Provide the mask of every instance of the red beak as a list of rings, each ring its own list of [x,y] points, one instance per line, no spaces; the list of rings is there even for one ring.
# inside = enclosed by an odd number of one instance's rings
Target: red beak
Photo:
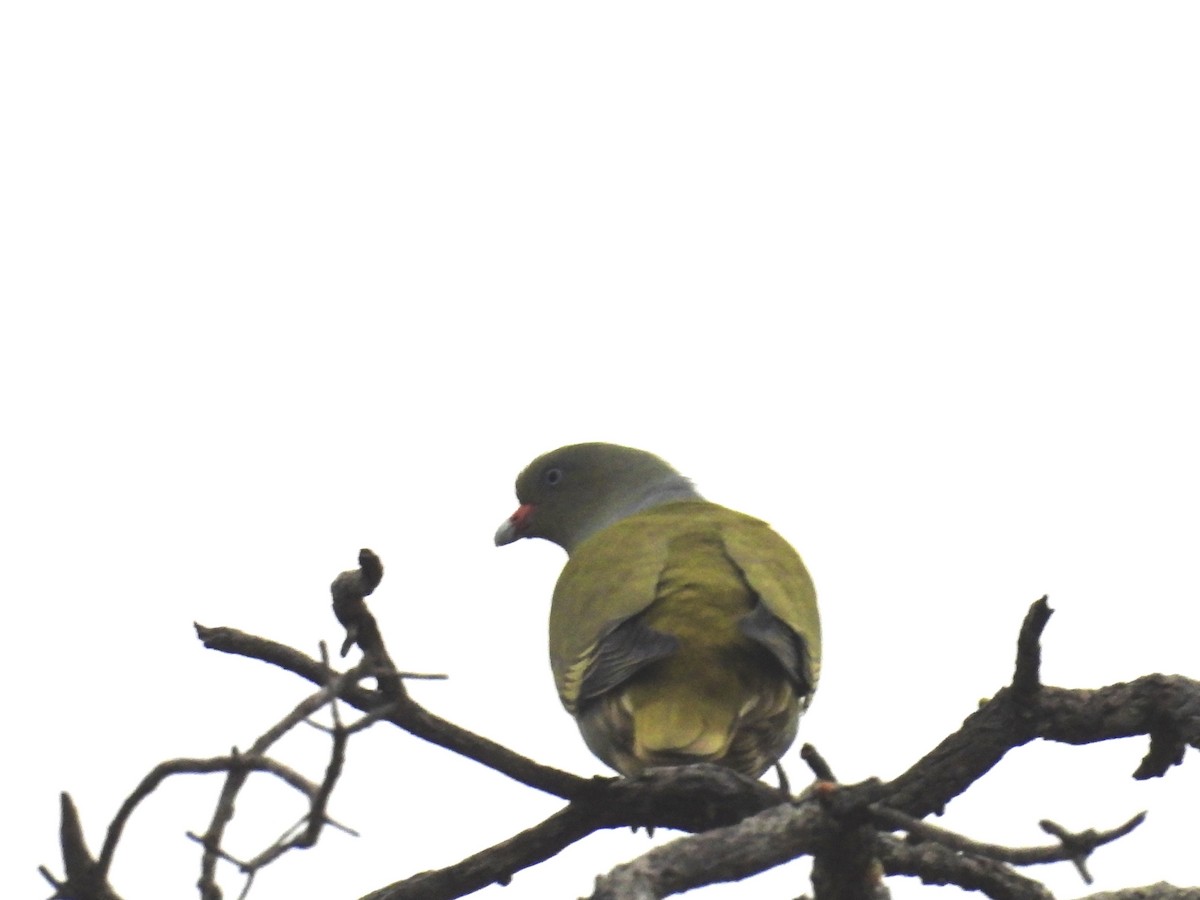
[[[528,527],[528,521],[535,509],[533,504],[522,504],[498,529],[495,534],[495,546],[502,546],[513,542],[525,536],[525,532]]]

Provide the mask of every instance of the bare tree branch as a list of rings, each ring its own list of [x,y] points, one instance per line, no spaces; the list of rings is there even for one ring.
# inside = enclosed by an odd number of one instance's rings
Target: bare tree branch
[[[598,878],[591,900],[623,900],[627,897],[661,898],[708,884],[738,880],[804,855],[816,853],[827,833],[825,817],[817,803],[809,802],[798,808],[786,804],[773,807],[733,825],[677,839],[654,849]]]
[[[1050,614],[1044,597],[1032,606],[1022,627],[1014,685],[1004,688],[965,721],[963,725],[891,784],[887,805],[917,818],[943,811],[946,804],[990,770],[1008,751],[1038,738],[1070,744],[1083,744],[1139,735],[1151,736],[1151,751],[1133,776],[1138,779],[1159,776],[1182,760],[1182,746],[1200,747],[1200,682],[1179,676],[1147,675],[1134,681],[1091,690],[1042,686],[1036,669],[1041,656],[1037,642]],[[1155,741],[1171,745],[1169,753],[1156,753]]]
[[[1125,836],[1144,821],[1146,814],[1141,812],[1116,828],[1099,832],[1090,829],[1077,835],[1047,821],[1041,822],[1042,828],[1059,838],[1059,844],[1029,848],[1014,848],[976,841],[951,831],[908,816],[880,805],[874,805],[870,811],[873,819],[890,830],[904,830],[912,837],[935,842],[949,849],[1015,865],[1025,866],[1073,860],[1079,866],[1097,848]],[[1086,883],[1091,883],[1091,877],[1081,868],[1081,873]]]
[[[916,877],[928,885],[955,885],[967,890],[978,891],[995,900],[1052,900],[1052,895],[1041,883],[996,860],[963,854],[940,844],[929,842],[914,845],[901,841],[890,835],[881,835],[879,844],[880,860],[887,874]]]
[[[892,848],[878,853],[886,873],[923,876],[921,867],[926,865],[930,883],[965,883],[994,897],[1038,897],[1046,894],[1039,884],[1017,874],[1007,865],[1072,860],[1086,877],[1083,861],[1095,848],[1125,835],[1142,821],[1143,813],[1111,832],[1072,834],[1058,828],[1059,845],[1053,847],[1014,849],[982,844],[920,822],[919,818],[934,812],[989,770],[1010,748],[1061,732],[1064,724],[1089,730],[1091,740],[1149,732],[1151,722],[1161,729],[1165,723],[1192,742],[1200,735],[1187,704],[1200,702],[1200,683],[1151,675],[1129,685],[1116,685],[1102,692],[1159,691],[1161,704],[1115,704],[1110,700],[1087,716],[1078,716],[1076,706],[1093,706],[1097,692],[1047,688],[1040,685],[1040,636],[1051,614],[1044,597],[1032,606],[1021,628],[1013,683],[965,721],[962,727],[900,777],[886,785],[870,782],[846,788],[820,782],[812,794],[830,820],[814,823],[812,805],[767,812],[722,831],[720,841],[709,847],[705,834],[680,839],[617,868],[599,881],[595,898],[616,896],[625,889],[637,896],[660,897],[717,880],[741,878],[802,854],[814,855],[814,884],[819,899],[869,896],[878,889],[870,863],[872,843],[862,821],[864,814],[888,828],[902,828],[938,847],[925,846],[916,854]],[[813,843],[784,852],[789,817],[812,828]],[[802,755],[819,775],[833,776],[829,766],[813,748],[805,746]],[[775,829],[767,839],[756,836],[763,821],[771,821]],[[760,843],[771,845],[767,852],[754,855]],[[1118,734],[1110,733],[1113,719],[1119,719]],[[1161,697],[1174,689],[1180,696]]]
[[[60,842],[64,864],[65,880],[59,881],[42,865],[39,870],[45,880],[53,886],[55,890],[52,900],[119,900],[119,896],[107,881],[107,869],[100,866],[88,850],[77,810],[70,795],[64,792],[60,796]]]
[[[587,779],[536,762],[429,712],[406,696],[389,700],[382,692],[369,690],[359,685],[346,685],[337,695],[346,703],[364,712],[375,712],[393,702],[395,706],[380,717],[429,742],[486,765],[518,782],[567,800],[587,787]],[[206,648],[271,663],[319,685],[338,673],[301,652],[273,641],[225,627],[211,628],[196,624],[196,632]]]
[[[252,769],[241,764],[228,769],[225,783],[219,796],[209,829],[198,838],[204,849],[198,886],[203,900],[220,900],[222,893],[216,881],[216,863],[226,855],[222,853],[224,831],[234,816],[235,801]],[[260,758],[272,744],[290,730],[336,698],[339,690],[361,678],[361,669],[356,667],[342,674],[333,674],[324,687],[301,702],[295,708],[256,740],[244,756],[252,760]],[[317,832],[324,823],[324,799],[333,787],[324,785],[311,795],[313,803],[311,825]],[[340,759],[345,738],[335,734],[327,776],[336,779],[341,770]],[[256,867],[248,863],[241,865],[242,870],[252,874]],[[306,846],[302,844],[290,843],[279,850],[280,854],[293,846]],[[233,757],[242,757],[235,749]]]
[[[1151,885],[1108,892],[1093,893],[1079,900],[1200,900],[1200,888],[1182,888],[1171,885],[1164,881]]]
[[[204,900],[217,900],[216,862],[228,859],[247,875],[244,896],[258,872],[288,851],[314,845],[327,819],[327,803],[344,765],[346,741],[356,732],[382,720],[568,803],[560,812],[504,841],[441,870],[419,873],[372,892],[365,900],[436,900],[463,896],[492,883],[506,884],[519,870],[540,863],[596,830],[619,827],[670,828],[693,833],[654,849],[598,878],[594,898],[660,898],[715,882],[740,879],[802,855],[812,855],[816,900],[885,900],[884,875],[909,875],[931,884],[956,884],[999,900],[1047,900],[1045,887],[1012,867],[1070,860],[1087,879],[1086,860],[1095,849],[1128,833],[1142,821],[1143,813],[1115,829],[1074,833],[1050,822],[1041,823],[1059,842],[1045,847],[1014,848],[982,843],[923,821],[988,772],[1007,752],[1036,738],[1078,744],[1145,734],[1150,749],[1133,777],[1157,777],[1182,760],[1186,746],[1200,746],[1200,683],[1178,676],[1153,675],[1091,691],[1044,686],[1040,679],[1041,635],[1052,613],[1044,597],[1032,605],[1020,629],[1012,683],[970,715],[957,730],[894,781],[837,785],[830,765],[809,745],[801,753],[819,780],[799,797],[717,766],[703,765],[650,770],[635,778],[584,778],[538,763],[430,713],[409,696],[403,681],[418,674],[397,671],[365,599],[381,583],[383,564],[370,550],[361,550],[358,569],[341,573],[331,586],[335,614],[347,631],[341,653],[359,645],[364,659],[343,674],[332,669],[323,644],[319,661],[273,641],[227,628],[195,627],[206,648],[266,661],[314,683],[319,688],[242,752],[209,760],[171,760],[156,767],[129,796],[111,824],[99,859],[89,856],[71,799],[64,794],[62,840],[66,881],[58,882],[43,868],[58,896],[75,900],[120,900],[105,879],[124,826],[136,805],[170,774],[223,770],[227,777],[207,832],[195,838],[205,847],[200,885]],[[238,861],[221,846],[236,795],[252,771],[270,772],[303,793],[311,804],[307,815],[253,859]],[[302,721],[331,735],[330,758],[320,784],[314,783],[264,754],[268,747]],[[1145,900],[1200,900],[1182,889],[1159,884],[1146,889]],[[357,722],[342,723],[338,699],[365,713]],[[310,715],[329,704],[333,726],[311,722]],[[1112,900],[1144,900],[1136,891]],[[375,691],[361,685],[365,678],[375,678]]]

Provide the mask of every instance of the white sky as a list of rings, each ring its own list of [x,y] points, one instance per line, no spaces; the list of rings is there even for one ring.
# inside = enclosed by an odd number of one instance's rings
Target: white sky
[[[0,469],[0,540],[8,611],[8,822],[0,894],[48,896],[34,866],[57,862],[57,791],[75,794],[94,848],[122,798],[155,761],[243,748],[308,691],[267,666],[204,652],[190,624],[232,625],[316,652],[317,640],[339,641],[326,586],[367,545],[382,555],[388,572],[373,604],[401,666],[452,676],[412,690],[432,710],[539,759],[584,774],[602,771],[555,700],[543,646],[548,597],[563,555],[547,544],[492,548],[493,529],[513,509],[512,477],[532,456],[561,444],[598,438],[645,447],[674,462],[713,499],[768,519],[802,551],[818,585],[827,637],[822,687],[802,729],[846,780],[899,774],[1009,678],[1017,627],[1030,601],[1047,592],[1056,611],[1045,642],[1048,682],[1090,688],[1156,671],[1195,675],[1199,481],[1197,472],[1200,12],[1194,4],[230,3],[15,3],[0,9],[0,197],[4,464]],[[358,841],[335,833],[265,872],[251,896],[349,898],[418,870],[445,865],[548,816],[559,803],[401,734],[378,728],[355,741],[331,813],[364,833]],[[1034,745],[1013,754],[941,820],[980,839],[1041,844],[1040,817],[1075,828],[1112,826],[1146,807],[1148,825],[1093,860],[1099,890],[1166,879],[1200,884],[1193,819],[1200,761],[1149,784],[1130,781],[1145,740],[1078,749]],[[139,811],[118,854],[114,882],[127,899],[193,896],[198,854],[182,833],[205,828],[218,779],[171,782]],[[596,874],[650,846],[643,835],[600,835],[481,897],[578,897]],[[272,784],[242,798],[233,849],[249,857],[300,811]],[[324,747],[316,732],[297,736],[281,753],[317,777]],[[792,896],[807,889],[803,864],[775,875],[755,896]],[[1065,897],[1085,892],[1067,864],[1038,872]],[[899,898],[934,891],[893,880]]]

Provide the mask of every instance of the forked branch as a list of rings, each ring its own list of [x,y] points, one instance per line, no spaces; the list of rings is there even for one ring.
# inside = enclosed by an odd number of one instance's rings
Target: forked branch
[[[62,839],[66,880],[59,882],[43,869],[59,896],[80,900],[120,900],[106,881],[113,854],[132,809],[165,778],[180,772],[223,771],[227,777],[208,830],[195,838],[205,846],[200,887],[205,900],[220,898],[215,875],[218,860],[233,860],[249,878],[293,849],[313,845],[328,820],[326,807],[343,765],[346,741],[356,730],[384,721],[567,803],[558,813],[498,844],[444,869],[412,875],[371,893],[366,900],[436,900],[462,896],[493,883],[508,883],[518,871],[541,862],[596,830],[621,827],[670,828],[691,833],[616,868],[598,881],[594,898],[658,898],[719,881],[740,879],[802,855],[813,855],[816,900],[877,900],[887,894],[883,875],[913,875],[930,884],[956,884],[1001,900],[1044,900],[1047,890],[1016,867],[1071,860],[1086,878],[1086,860],[1093,851],[1138,827],[1143,813],[1109,831],[1072,833],[1050,822],[1043,826],[1059,840],[1043,847],[1011,848],[982,843],[924,822],[984,775],[1009,751],[1037,738],[1076,744],[1140,735],[1150,737],[1148,753],[1133,777],[1156,777],[1181,761],[1186,746],[1200,747],[1200,683],[1178,676],[1153,675],[1095,690],[1071,690],[1040,683],[1041,635],[1052,613],[1044,598],[1034,603],[1021,626],[1012,681],[931,751],[893,781],[838,785],[829,766],[811,747],[804,752],[819,781],[798,797],[719,767],[704,765],[651,770],[636,778],[583,778],[536,762],[430,713],[409,696],[403,680],[421,676],[396,669],[365,600],[380,583],[384,567],[370,550],[362,550],[359,569],[340,574],[332,586],[335,615],[346,630],[343,655],[355,644],[363,650],[362,662],[345,672],[335,672],[323,650],[320,660],[270,640],[227,628],[195,627],[206,647],[263,661],[309,680],[319,689],[256,740],[248,751],[208,760],[172,760],[157,766],[129,797],[113,820],[99,858],[89,856],[71,801],[64,794]],[[251,860],[237,861],[221,846],[235,798],[250,773],[270,772],[304,794],[311,804],[305,820]],[[330,760],[321,782],[311,782],[265,754],[278,738],[327,704],[333,711]],[[365,714],[357,722],[343,726],[335,702],[343,702]],[[1186,900],[1164,885],[1153,900]]]

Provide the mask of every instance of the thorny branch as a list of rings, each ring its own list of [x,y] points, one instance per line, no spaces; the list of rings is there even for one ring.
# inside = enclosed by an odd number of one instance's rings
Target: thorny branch
[[[234,815],[235,800],[245,783],[250,770],[243,766],[233,766],[229,768],[208,830],[197,839],[204,848],[199,886],[203,900],[220,900],[222,893],[216,881],[216,869],[219,859],[232,859],[223,848],[224,831]],[[336,699],[338,691],[346,684],[357,680],[362,675],[363,663],[330,680],[329,684],[297,705],[292,711],[256,740],[245,755],[252,759],[261,758],[268,748],[286,733],[323,707]],[[325,822],[325,802],[341,770],[346,739],[334,730],[330,760],[323,783],[308,795],[311,805],[305,834],[318,833]],[[292,847],[308,846],[312,843],[290,841],[277,853],[266,853],[268,862]],[[241,863],[240,868],[252,878],[258,867],[253,862]],[[235,749],[234,756],[242,756]]]
[[[1157,777],[1181,761],[1186,746],[1200,746],[1200,683],[1178,676],[1153,675],[1091,691],[1048,687],[1040,682],[1040,639],[1051,613],[1045,597],[1033,604],[1021,628],[1013,680],[907,772],[888,783],[837,784],[827,763],[810,747],[803,754],[820,780],[797,798],[714,765],[651,770],[636,778],[583,778],[535,762],[428,712],[409,697],[402,680],[418,675],[396,671],[365,599],[381,582],[383,567],[372,552],[363,550],[358,570],[341,574],[332,586],[335,613],[348,632],[341,653],[358,644],[364,660],[344,674],[287,646],[228,628],[195,627],[206,647],[264,661],[297,674],[321,688],[242,754],[204,761],[205,771],[227,771],[226,785],[208,832],[200,839],[206,848],[202,897],[220,897],[211,873],[217,859],[230,857],[219,846],[236,793],[250,771],[271,771],[308,796],[311,806],[304,827],[239,867],[250,876],[294,847],[308,847],[318,838],[349,735],[374,721],[386,721],[568,803],[560,812],[507,840],[444,869],[417,874],[372,892],[365,900],[432,900],[462,896],[492,883],[507,883],[515,874],[600,829],[620,827],[671,828],[693,833],[653,850],[598,879],[595,898],[658,898],[706,884],[745,877],[801,855],[813,855],[816,900],[877,900],[887,895],[882,875],[911,875],[931,884],[956,884],[1001,900],[1039,900],[1050,897],[1045,888],[1013,867],[1069,860],[1087,877],[1086,860],[1094,850],[1140,825],[1144,813],[1109,831],[1072,833],[1052,823],[1042,823],[1059,843],[1037,848],[1010,848],[981,843],[924,822],[991,769],[1008,751],[1038,738],[1076,744],[1140,735],[1150,737],[1149,751],[1133,777]],[[60,896],[83,900],[119,900],[104,879],[122,827],[136,803],[179,766],[193,761],[176,760],[156,768],[130,797],[114,821],[99,861],[88,856],[70,799],[64,797],[63,850],[67,881],[58,883],[43,869]],[[334,708],[333,747],[324,780],[317,786],[262,755],[278,736],[335,698],[365,713],[357,723],[343,727]],[[1115,900],[1200,900],[1181,889],[1158,884]],[[379,688],[371,691],[360,682],[373,676]]]
[[[234,748],[228,756],[199,759],[176,759],[161,763],[148,773],[123,803],[109,827],[99,857],[93,858],[87,847],[77,812],[69,795],[63,794],[61,840],[66,878],[59,881],[43,866],[39,871],[55,889],[54,897],[66,900],[119,900],[119,896],[108,882],[108,871],[126,824],[137,806],[171,775],[223,772],[227,774],[208,829],[203,835],[188,834],[204,848],[198,887],[204,900],[218,900],[222,895],[215,876],[219,860],[233,862],[247,877],[243,897],[257,872],[290,850],[312,847],[326,823],[354,834],[328,817],[327,804],[344,765],[346,743],[352,734],[379,720],[388,708],[387,704],[349,725],[342,724],[336,701],[339,693],[366,676],[375,676],[381,685],[395,691],[402,678],[442,678],[395,671],[383,648],[372,618],[368,627],[356,631],[365,641],[375,640],[373,651],[365,653],[362,662],[342,674],[331,670],[323,642],[320,649],[326,678],[320,690],[305,699],[243,751]],[[252,772],[271,773],[302,794],[310,805],[305,817],[269,847],[248,861],[240,861],[222,846],[225,829],[233,817],[236,798]],[[330,706],[333,727],[318,726],[331,738],[330,756],[322,781],[315,783],[265,753],[274,743],[301,723],[325,706]],[[370,551],[362,551],[359,571],[343,573],[333,585],[335,605],[352,606],[377,585],[383,569]]]

